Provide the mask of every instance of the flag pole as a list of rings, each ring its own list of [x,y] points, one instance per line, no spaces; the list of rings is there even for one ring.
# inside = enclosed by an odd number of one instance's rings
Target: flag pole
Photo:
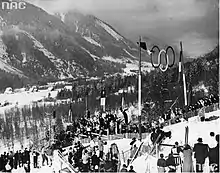
[[[139,62],[139,67],[138,82],[138,107],[139,113],[138,117],[139,121],[139,134],[140,140],[142,140],[141,125],[141,35],[139,38],[139,54],[140,52],[139,57],[140,55],[139,59],[140,57]]]
[[[187,106],[187,93],[186,84],[186,80],[184,66],[183,55],[182,42],[180,42],[181,52],[180,56],[182,56],[182,62],[181,66],[182,64],[183,76],[183,82],[184,96],[184,105]]]

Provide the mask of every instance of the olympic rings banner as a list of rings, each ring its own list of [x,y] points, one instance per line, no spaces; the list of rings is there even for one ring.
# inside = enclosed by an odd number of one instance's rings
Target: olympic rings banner
[[[154,68],[158,68],[162,71],[165,72],[168,68],[172,68],[174,66],[175,62],[175,53],[174,49],[170,46],[169,46],[165,49],[161,49],[161,51],[159,47],[155,45],[150,51],[151,61],[151,63]],[[158,63],[156,64],[154,64],[153,59],[155,54],[157,54],[156,59],[157,57]],[[165,65],[162,64],[162,54],[166,55],[164,56],[165,61]]]

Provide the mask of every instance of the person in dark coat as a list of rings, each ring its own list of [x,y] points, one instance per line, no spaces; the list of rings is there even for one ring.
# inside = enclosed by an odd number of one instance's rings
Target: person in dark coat
[[[164,173],[167,171],[165,170],[166,164],[166,160],[164,159],[164,155],[162,154],[160,154],[160,157],[157,162],[158,173]]]
[[[30,162],[30,151],[27,150],[27,148],[25,148],[24,153],[24,163]]]
[[[14,155],[14,167],[16,170],[19,164],[19,160],[18,157],[19,159],[18,151],[16,151],[16,153]]]
[[[210,172],[217,173],[219,172],[219,135],[220,134],[216,135],[215,140],[216,138],[217,146],[213,148],[211,148],[209,150],[209,158]]]
[[[113,172],[117,172],[118,170],[117,171],[118,167],[118,161],[119,163],[118,155],[117,154],[113,154],[112,161],[113,168]]]
[[[193,150],[193,152],[195,152],[194,158],[196,159],[196,172],[203,172],[203,168],[205,161],[205,160],[208,156],[208,151],[209,153],[208,146],[207,144],[203,144],[203,142],[202,138],[198,138],[198,143],[195,144]]]
[[[128,172],[136,173],[134,170],[133,166],[131,164],[129,171]]]
[[[166,165],[169,169],[168,173],[169,172],[176,172],[176,167],[175,160],[172,153],[170,153],[167,160],[166,161]]]
[[[21,151],[22,150],[19,150],[18,155],[18,157],[19,167],[23,166],[23,155]]]
[[[0,159],[0,171],[3,171],[4,167],[4,163],[3,154],[1,154]]]
[[[155,131],[155,129],[152,129],[152,132],[150,138],[153,144],[154,144],[156,140],[158,135]]]
[[[96,152],[94,152],[91,158],[91,162],[92,168],[93,170],[97,170],[95,169],[98,165],[98,169],[100,164],[100,159],[99,158],[96,154]]]
[[[180,147],[178,142],[175,142],[175,144],[173,148],[172,146],[171,153],[172,153],[175,160],[175,164],[178,165],[180,165],[182,162],[180,155],[180,152],[183,152],[183,149]]]
[[[30,173],[30,162],[28,160],[24,165],[24,169],[26,173]]]
[[[3,168],[3,172],[7,171],[6,170],[6,168],[5,167],[8,161],[8,159],[5,151],[4,154],[2,156],[2,160],[3,166],[2,164]]]
[[[33,152],[33,156],[34,168],[38,168],[38,156],[40,155],[35,149]]]
[[[10,165],[12,169],[13,167],[13,159],[14,155],[12,151],[11,150],[8,158],[9,160],[9,165]]]

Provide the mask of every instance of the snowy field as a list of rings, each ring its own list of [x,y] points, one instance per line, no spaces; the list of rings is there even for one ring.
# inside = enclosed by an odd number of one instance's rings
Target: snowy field
[[[0,94],[0,103],[5,103],[3,102],[7,101],[12,104],[2,107],[0,107],[0,114],[4,112],[4,111],[9,109],[13,107],[18,103],[18,106],[30,105],[33,102],[35,102],[43,99],[48,97],[49,92],[50,93],[52,98],[55,98],[57,96],[58,90],[53,91],[45,90],[41,90],[37,92],[32,92],[26,91],[10,94]]]
[[[198,138],[201,137],[203,138],[203,142],[209,144],[210,140],[209,134],[212,131],[216,133],[220,133],[220,119],[215,120],[211,121],[200,122],[198,117],[191,117],[188,122],[183,122],[176,124],[171,125],[164,128],[164,131],[172,131],[172,139],[167,138],[163,143],[173,145],[177,140],[181,146],[184,144],[185,134],[185,127],[188,126],[189,128],[189,143],[192,147],[196,143]],[[5,110],[15,106],[17,101],[19,106],[28,105],[35,101],[41,100],[48,96],[49,91],[51,93],[51,97],[55,98],[58,91],[54,91],[42,90],[42,91],[31,93],[33,92],[23,92],[11,94],[0,94],[0,101],[1,103],[6,100],[13,104],[5,107],[0,107],[0,114],[4,112]],[[157,168],[156,164],[158,159],[152,156],[148,156],[146,155],[141,156],[134,160],[133,164],[134,170],[138,173],[153,172],[157,172]],[[117,140],[109,141],[105,149],[106,153],[112,143],[116,143],[120,151],[120,156],[122,160],[122,152],[128,151],[130,149],[130,145],[131,139],[119,139]],[[46,166],[39,169],[32,169],[31,173],[32,172],[36,173],[53,172],[53,168]],[[166,157],[170,153],[171,149],[170,147],[162,147],[159,153],[163,153]],[[220,110],[212,112],[206,114],[206,118],[213,116],[220,116]],[[145,143],[149,143],[149,137],[143,140]],[[23,172],[23,169],[12,171],[15,172]],[[2,153],[4,147],[0,146],[0,152]],[[20,147],[20,143],[16,143],[15,147]],[[29,141],[24,147],[28,146]],[[206,172],[208,172],[207,167],[205,168]],[[56,164],[60,162],[55,160]],[[139,140],[137,145],[137,147],[140,143]],[[206,165],[208,165],[208,161],[206,161]]]

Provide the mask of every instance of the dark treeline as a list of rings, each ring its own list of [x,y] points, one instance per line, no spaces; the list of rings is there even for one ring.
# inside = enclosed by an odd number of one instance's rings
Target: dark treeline
[[[138,86],[137,75],[129,76],[123,76],[117,75],[115,76],[105,77],[100,80],[91,81],[79,80],[73,83],[73,89],[72,91],[64,89],[59,92],[57,98],[60,99],[72,98],[75,102],[72,106],[73,112],[75,111],[76,116],[80,116],[85,113],[86,105],[86,97],[87,99],[87,105],[91,112],[100,107],[100,101],[99,99],[101,90],[105,88],[107,95],[106,108],[119,108],[121,105],[121,95],[114,95],[113,93],[117,92],[121,89],[126,89],[130,86],[135,86],[135,93],[125,94],[125,104],[137,102],[137,90]],[[175,67],[164,72],[157,70],[152,71],[148,73],[148,72],[142,74],[142,99],[143,103],[150,102],[155,103],[157,109],[156,114],[161,114],[169,108],[169,107],[176,98],[179,97],[175,106],[176,107],[183,108],[183,84],[178,72],[178,66]],[[190,62],[184,63],[186,77],[187,87],[188,91],[198,85],[202,83],[209,89],[209,94],[218,94],[218,62],[218,46],[216,49],[209,53]],[[195,104],[198,100],[204,97],[205,93],[202,91],[192,92],[190,104]],[[151,113],[155,114],[156,113],[151,110]]]

